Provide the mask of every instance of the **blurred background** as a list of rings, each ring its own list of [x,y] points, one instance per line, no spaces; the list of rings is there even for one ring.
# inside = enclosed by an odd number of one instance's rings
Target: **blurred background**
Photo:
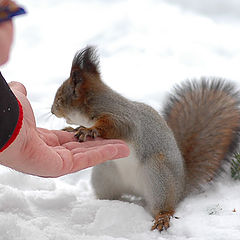
[[[28,14],[15,19],[15,39],[9,63],[1,69],[7,81],[20,81],[27,87],[28,95],[37,118],[38,125],[50,128],[59,128],[65,125],[64,121],[42,117],[48,114],[56,91],[60,85],[69,75],[72,59],[76,51],[88,45],[93,45],[97,46],[101,62],[101,69],[103,80],[111,87],[125,96],[132,99],[146,102],[158,109],[164,102],[164,97],[173,87],[177,83],[190,78],[198,78],[202,76],[215,76],[230,79],[238,84],[240,83],[240,72],[239,68],[240,58],[240,1],[236,0],[101,0],[43,0],[39,1],[21,0],[17,1],[26,8]]]

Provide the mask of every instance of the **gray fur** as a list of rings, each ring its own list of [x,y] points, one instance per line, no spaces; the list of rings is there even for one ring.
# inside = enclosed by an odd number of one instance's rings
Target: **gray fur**
[[[117,130],[118,134],[117,138],[125,140],[129,145],[131,149],[130,156],[126,158],[108,162],[94,167],[92,173],[92,184],[97,197],[101,199],[118,199],[124,194],[134,194],[142,196],[147,204],[147,207],[154,217],[161,212],[172,211],[175,209],[177,203],[185,196],[187,183],[188,185],[190,180],[187,170],[186,161],[183,159],[181,141],[185,134],[192,134],[188,131],[189,127],[195,121],[188,122],[188,118],[197,108],[192,107],[198,93],[201,86],[193,82],[183,86],[177,90],[174,96],[171,96],[165,111],[165,115],[168,123],[168,117],[175,106],[184,99],[189,92],[193,95],[192,101],[183,102],[183,108],[181,112],[177,127],[173,124],[172,131],[166,122],[157,111],[145,104],[129,100],[112,90],[101,81],[99,69],[99,61],[94,48],[88,47],[78,52],[73,59],[72,71],[76,69],[83,80],[76,83],[70,78],[64,82],[57,92],[52,109],[53,113],[61,117],[69,118],[72,112],[77,113],[91,121],[97,121],[103,116],[107,115],[113,120],[114,124],[113,128]],[[228,101],[231,101],[231,85],[226,85],[220,82],[214,82],[210,83],[202,81],[202,87],[211,86],[207,88],[207,94],[215,91],[226,92]],[[74,123],[81,125],[81,117],[75,118]],[[79,101],[77,105],[72,104],[78,99],[82,99],[84,95],[84,100]],[[208,117],[205,117],[203,126],[208,124]],[[234,109],[228,111],[233,111],[236,117],[240,115]],[[209,104],[200,101],[196,104]],[[84,86],[84,93],[80,88]],[[178,131],[182,134],[179,138]],[[200,138],[203,144],[205,140]],[[178,119],[178,115],[173,117]],[[60,104],[57,103],[60,98]],[[203,101],[207,100],[203,97]],[[183,127],[184,131],[180,131]]]

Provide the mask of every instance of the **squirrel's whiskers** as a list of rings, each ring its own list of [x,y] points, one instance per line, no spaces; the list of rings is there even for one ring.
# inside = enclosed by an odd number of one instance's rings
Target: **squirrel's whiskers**
[[[233,84],[218,78],[205,79],[189,81],[177,87],[174,93],[169,96],[164,112],[163,117],[156,111],[148,105],[127,99],[111,89],[102,81],[99,66],[99,60],[94,47],[86,47],[75,55],[69,77],[58,89],[51,110],[56,116],[65,118],[68,123],[72,123],[81,126],[75,130],[78,141],[85,141],[88,137],[117,138],[126,141],[129,145],[131,153],[129,157],[113,161],[109,161],[94,167],[92,171],[92,183],[97,199],[120,199],[123,194],[137,195],[142,197],[146,203],[146,207],[155,219],[152,230],[157,229],[161,231],[168,228],[170,220],[174,214],[177,204],[189,193],[203,184],[213,179],[220,171],[223,160],[229,160],[236,149],[239,137],[240,123],[240,97]],[[91,125],[83,128],[83,121]],[[119,66],[119,71],[125,70]]]

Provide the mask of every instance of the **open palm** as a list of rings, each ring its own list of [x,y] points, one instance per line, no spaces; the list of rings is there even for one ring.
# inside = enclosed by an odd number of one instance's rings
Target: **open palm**
[[[99,139],[82,143],[77,142],[72,133],[56,130],[49,130],[41,128],[37,128],[34,115],[30,104],[26,96],[26,89],[22,84],[15,82],[9,84],[12,90],[20,102],[23,108],[23,123],[19,134],[13,143],[5,150],[0,155],[0,163],[15,170],[30,174],[47,177],[57,177],[83,169],[103,162],[109,160],[125,157],[129,154],[129,150],[126,144],[120,140],[107,140]]]

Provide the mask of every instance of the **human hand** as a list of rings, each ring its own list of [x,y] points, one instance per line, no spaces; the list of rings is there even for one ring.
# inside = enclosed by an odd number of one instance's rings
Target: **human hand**
[[[77,142],[72,133],[62,131],[37,128],[33,112],[30,104],[26,96],[27,94],[25,87],[22,84],[15,82],[8,84],[20,102],[23,108],[23,122],[19,134],[13,143],[0,154],[0,163],[15,170],[34,175],[46,177],[56,177],[75,172],[85,168],[90,167],[105,161],[124,157],[128,156],[129,150],[126,144],[120,140],[105,140],[99,139],[82,143]]]

